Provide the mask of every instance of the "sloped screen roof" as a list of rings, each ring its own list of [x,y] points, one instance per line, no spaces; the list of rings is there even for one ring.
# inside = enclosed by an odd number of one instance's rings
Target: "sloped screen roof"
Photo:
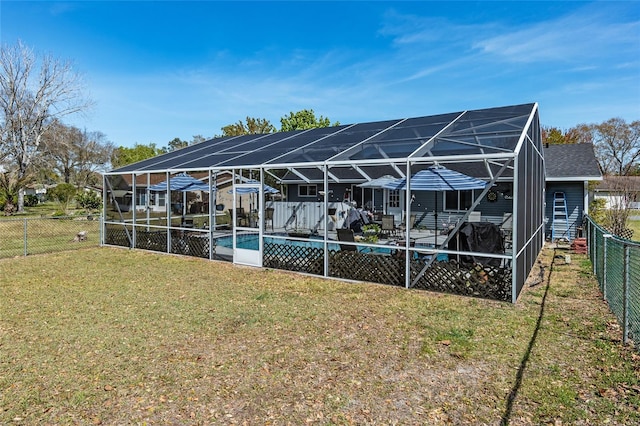
[[[414,118],[383,121],[314,129],[301,131],[219,138],[213,139],[117,169],[112,172],[133,172],[243,167],[295,165],[367,161],[376,160],[401,160],[405,159],[463,155],[486,155],[513,152],[536,104],[524,104],[514,106],[468,111]]]

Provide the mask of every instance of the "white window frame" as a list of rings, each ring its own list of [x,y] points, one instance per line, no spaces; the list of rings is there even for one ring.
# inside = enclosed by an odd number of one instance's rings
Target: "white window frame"
[[[393,208],[399,208],[400,206],[400,191],[398,190],[389,190],[388,197],[388,207]]]
[[[145,189],[136,189],[136,206],[146,206],[147,204],[147,190]]]

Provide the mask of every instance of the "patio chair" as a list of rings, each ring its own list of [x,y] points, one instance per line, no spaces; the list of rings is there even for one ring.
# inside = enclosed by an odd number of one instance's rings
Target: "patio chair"
[[[271,222],[271,226],[272,232],[274,229],[273,222],[274,208],[266,208],[265,211],[265,220],[264,218],[265,225],[264,225],[266,230],[267,224],[266,226],[268,220],[269,221]]]
[[[409,229],[413,229],[414,227],[417,215],[415,214],[411,214],[410,217],[409,225]],[[407,231],[406,230],[406,217],[405,217],[402,224],[401,223],[400,230],[403,232]]]
[[[340,228],[341,229],[337,229],[337,236],[339,241],[355,243],[354,233],[353,230]],[[339,244],[341,251],[359,251],[356,245]]]
[[[247,218],[243,208],[238,208],[236,212],[236,221],[235,226],[246,226],[247,224]],[[230,223],[233,223],[233,213],[234,209],[230,208],[228,210],[230,217]]]
[[[388,236],[393,235],[397,235],[398,230],[395,225],[394,216],[392,215],[383,215],[382,217],[381,232],[382,233]]]
[[[245,211],[243,207],[238,207],[236,215],[237,213],[238,226],[248,226],[248,216],[245,212]]]

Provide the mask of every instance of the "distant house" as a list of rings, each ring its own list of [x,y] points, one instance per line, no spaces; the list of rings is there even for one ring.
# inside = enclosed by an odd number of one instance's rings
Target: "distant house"
[[[33,195],[37,197],[39,202],[42,202],[46,200],[47,192],[51,189],[56,187],[58,183],[53,184],[33,184],[25,186],[25,195]],[[103,188],[99,186],[85,185],[78,190],[87,193],[92,192],[96,195],[102,197]]]
[[[546,176],[545,217],[545,235],[549,238],[553,236],[554,208],[554,197],[564,195],[567,214],[568,229],[565,237],[571,240],[575,238],[582,223],[583,217],[587,213],[591,195],[587,184],[591,181],[602,181],[603,179],[595,154],[593,144],[550,144],[543,146]]]
[[[601,183],[594,188],[594,199],[605,199],[605,208],[609,209],[613,206],[621,206],[624,202],[629,208],[636,209],[640,209],[640,176],[605,176]],[[622,200],[623,196],[627,200]]]
[[[24,191],[25,195],[35,195],[38,199],[39,203],[45,200],[48,189],[54,188],[58,184],[31,184],[26,187]]]

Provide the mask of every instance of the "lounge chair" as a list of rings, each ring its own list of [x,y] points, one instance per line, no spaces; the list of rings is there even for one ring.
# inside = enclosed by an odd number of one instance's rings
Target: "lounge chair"
[[[337,229],[337,236],[339,241],[346,242],[355,243],[354,233],[353,230],[340,228],[341,229]],[[359,251],[356,245],[339,244],[341,251]]]

